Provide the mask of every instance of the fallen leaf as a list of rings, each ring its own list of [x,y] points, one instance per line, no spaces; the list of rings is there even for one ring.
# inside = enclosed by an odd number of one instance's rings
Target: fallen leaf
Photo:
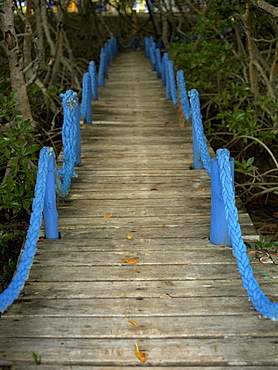
[[[150,191],[158,191],[158,189],[157,188],[154,188],[150,189]]]
[[[205,191],[207,189],[205,188],[201,188],[201,191]]]
[[[111,215],[104,216],[104,218],[109,218],[113,217],[113,214],[109,214]]]
[[[86,124],[82,124],[81,127],[87,127],[87,125]]]
[[[127,234],[126,237],[128,239],[132,239],[133,237],[129,234]]]
[[[193,138],[188,138],[188,140],[193,140]]]
[[[45,238],[41,237],[38,239],[38,242],[42,242],[44,239]]]
[[[129,320],[127,318],[127,321],[131,323],[133,325],[137,327],[138,327],[138,325],[135,321]]]
[[[164,223],[162,226],[163,230],[166,226]]]
[[[128,264],[139,263],[139,261],[135,259],[123,259],[121,260]]]
[[[115,119],[118,119],[118,117],[115,117]]]
[[[144,363],[148,360],[147,359],[146,355],[139,350],[138,344],[137,342],[133,342],[135,343],[136,351],[134,352],[135,354],[142,363]]]
[[[125,87],[128,87],[130,85],[125,85]]]
[[[151,113],[149,111],[145,111],[146,114]]]
[[[169,124],[171,122],[169,121],[165,122],[163,123],[165,124]]]

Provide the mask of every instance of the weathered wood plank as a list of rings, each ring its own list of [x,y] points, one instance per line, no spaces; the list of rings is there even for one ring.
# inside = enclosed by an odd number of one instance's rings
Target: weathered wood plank
[[[133,241],[140,243],[143,241],[151,239],[174,238],[180,237],[181,238],[209,238],[210,231],[209,222],[205,225],[201,223],[194,223],[176,227],[163,227],[163,220],[161,227],[140,228],[140,225],[135,225],[131,228],[120,229],[106,229],[105,231],[102,229],[93,229],[83,228],[82,225],[71,226],[59,227],[63,238],[75,239],[86,238],[91,239],[93,244],[95,239],[105,239],[108,241],[109,239],[122,240],[126,239],[126,234],[129,233],[133,237]],[[243,231],[246,238],[251,236],[256,240],[258,239],[258,235],[254,233],[254,228],[250,225],[244,225]]]
[[[128,229],[140,226],[140,228],[153,228],[157,227],[162,228],[169,228],[184,227],[189,224],[202,225],[207,225],[209,222],[208,215],[196,214],[198,213],[192,214],[189,213],[184,215],[167,217],[166,214],[163,218],[154,216],[152,217],[124,217],[118,218],[115,213],[115,217],[109,218],[92,218],[85,215],[79,218],[73,217],[61,217],[59,221],[59,226],[61,229],[74,226],[78,229],[84,228],[107,229],[115,228],[120,229]],[[251,222],[249,217],[244,214],[239,214],[241,226],[250,225],[254,226]],[[197,217],[199,221],[195,221]]]
[[[77,282],[98,281],[156,281],[166,280],[168,281],[177,280],[194,280],[198,279],[202,280],[221,279],[238,279],[238,273],[236,263],[225,263],[212,265],[210,264],[189,264],[161,265],[151,264],[147,265],[133,264],[132,265],[124,263],[122,265],[106,266],[96,266],[92,263],[91,265],[87,262],[82,265],[71,264],[67,266],[62,265],[56,266],[50,265],[46,266],[42,266],[38,269],[32,269],[30,275],[29,281],[47,281],[45,282],[55,281],[68,282],[73,281]],[[277,269],[273,264],[266,264],[264,268],[269,277],[276,283],[278,282]],[[259,277],[259,272],[255,274]]]
[[[219,248],[211,248],[199,250],[183,251],[176,250],[162,251],[147,251],[143,248],[139,248],[119,251],[117,250],[114,251],[94,252],[92,245],[91,251],[75,252],[71,251],[68,255],[65,250],[52,251],[50,256],[46,248],[38,250],[35,261],[43,266],[50,265],[80,265],[109,266],[121,266],[125,264],[124,259],[136,259],[139,263],[139,265],[175,265],[201,264],[210,265],[235,263],[231,248],[226,247],[219,251]]]
[[[126,339],[143,339],[152,338],[156,339],[191,338],[206,339],[211,338],[236,337],[238,338],[247,336],[255,338],[259,338],[267,334],[268,338],[275,338],[278,334],[278,329],[273,327],[273,322],[260,319],[254,315],[231,316],[225,315],[225,319],[221,316],[210,316],[206,317],[202,316],[168,317],[137,317],[135,321],[138,325],[137,327],[131,324],[128,320],[132,320],[132,317],[109,317],[105,318],[101,317],[71,317],[67,318],[45,317],[40,317],[40,326],[37,326],[37,317],[21,317],[15,318],[5,317],[1,322],[0,334],[7,333],[5,338],[45,338],[106,339],[115,339],[119,338]],[[8,327],[16,321],[15,331],[11,332]],[[28,326],[26,327],[25,321],[28,321]],[[52,331],[48,331],[51,324]]]
[[[218,368],[218,366],[243,366],[248,365],[278,367],[278,360],[277,356],[278,342],[272,338],[224,338],[208,339],[204,342],[203,338],[199,339],[193,339],[189,338],[166,341],[162,339],[142,339],[138,337],[137,341],[141,351],[146,353],[148,358],[146,365],[152,366],[161,365],[168,367],[175,366],[189,367],[203,365]],[[61,366],[69,365],[98,366],[137,366],[141,363],[135,355],[134,339],[82,339],[60,339],[52,338],[39,340],[35,339],[4,339],[0,338],[0,347],[9,352],[9,359],[5,359],[5,353],[0,353],[0,364],[10,364],[15,363],[20,364],[33,363],[32,352],[41,355],[41,364],[61,364]],[[265,353],[267,348],[267,356]]]
[[[242,286],[239,275],[237,279],[227,280],[187,280],[139,281],[115,281],[111,282],[101,281],[89,281],[84,284],[84,282],[61,282],[29,281],[27,285],[24,289],[24,294],[21,295],[21,300],[39,299],[87,299],[100,298],[104,299],[111,298],[159,298],[163,299],[200,297],[216,297],[229,296],[232,301],[232,297],[244,297],[246,300],[246,293]],[[261,288],[265,291],[267,295],[272,291],[272,295],[275,295],[275,301],[278,300],[277,295],[273,294],[273,284],[261,277],[259,278]],[[18,314],[15,310],[11,311],[9,310],[2,318]],[[263,271],[264,267],[259,267]],[[22,314],[18,313],[19,317]]]
[[[90,299],[44,299],[39,298],[30,300],[26,299],[18,299],[9,311],[9,316],[20,314],[22,316],[45,317],[62,317],[60,318],[73,317],[131,317],[135,318],[140,317],[160,317],[209,316],[225,316],[258,315],[252,307],[252,303],[248,301],[247,297],[228,297],[200,297],[178,298],[171,299],[165,298],[127,298],[122,298],[114,299],[108,298],[102,299],[98,298]]]

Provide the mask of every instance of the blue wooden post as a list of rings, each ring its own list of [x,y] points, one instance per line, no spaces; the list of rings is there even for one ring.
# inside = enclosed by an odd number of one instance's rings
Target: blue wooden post
[[[96,66],[94,61],[91,61],[89,64],[89,69],[88,69],[90,74],[91,80],[92,90],[93,100],[98,100],[98,85],[97,81]]]
[[[210,243],[217,245],[223,245],[232,246],[232,242],[229,233],[228,228],[228,224],[226,220],[224,203],[222,195],[222,187],[220,177],[219,167],[217,157],[211,160],[211,213],[210,236]],[[234,175],[234,161],[233,158],[230,158],[231,173]],[[231,180],[234,185],[234,176]]]
[[[75,108],[76,126],[76,153],[75,164],[73,164],[77,167],[82,167],[81,154],[81,144],[80,125],[80,113],[79,104],[77,104],[77,105]],[[76,96],[76,98],[78,102],[78,98]]]
[[[106,66],[105,71],[105,78],[108,78],[108,68],[110,65],[110,59],[109,46],[107,42],[104,47],[106,57],[106,61],[105,66]]]
[[[150,45],[150,42],[149,37],[146,36],[144,39],[145,53],[146,57],[148,57],[149,59],[150,55],[149,49]]]
[[[48,172],[46,182],[46,189],[44,201],[44,207],[43,211],[44,219],[45,235],[46,239],[59,239],[58,224],[58,213],[56,207],[55,177],[54,174],[55,160],[54,155],[49,158],[48,167]]]
[[[174,68],[173,62],[170,60],[168,60],[168,66],[169,80],[170,92],[171,98],[175,106],[176,104],[177,106],[178,100],[176,84]]]
[[[186,86],[184,75],[184,71],[183,70],[179,70],[177,73],[177,81],[180,93],[180,98],[183,111],[185,119],[190,122],[191,118],[190,106],[189,104]]]
[[[157,77],[160,78],[161,78],[161,71],[162,67],[161,58],[161,53],[159,48],[156,48],[155,51],[156,61]]]
[[[165,74],[166,90],[166,100],[171,100],[172,97],[171,96],[170,79],[169,69],[169,65],[168,64],[169,60],[168,57],[165,61]]]
[[[106,86],[105,85],[105,53],[103,47],[101,50],[100,57],[100,61],[98,75],[98,85],[102,87]]]
[[[196,129],[196,125],[194,125],[194,120],[192,120],[192,135],[193,141],[192,145],[193,155],[193,166],[195,170],[199,170],[204,169],[204,166],[201,158],[201,154],[198,142],[198,137]]]
[[[152,71],[156,71],[156,64],[155,51],[155,47],[154,49],[153,45],[151,45],[149,50],[150,54],[151,69]]]
[[[166,70],[167,62],[169,59],[168,53],[164,53],[162,60],[162,66],[161,75],[162,79],[161,84],[162,86],[166,86]]]
[[[81,113],[84,119],[84,123],[87,124],[92,124],[92,95],[91,80],[89,72],[87,72],[83,75],[82,84],[82,96]]]

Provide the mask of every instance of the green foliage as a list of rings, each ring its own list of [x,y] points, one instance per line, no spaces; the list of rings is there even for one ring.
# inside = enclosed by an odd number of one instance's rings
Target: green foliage
[[[0,94],[0,123],[10,122],[6,124],[7,128],[0,137],[0,150],[1,154],[0,161],[0,172],[1,176],[0,193],[0,212],[5,214],[7,220],[14,218],[23,210],[29,213],[33,195],[33,190],[35,181],[36,169],[30,169],[31,161],[36,160],[33,153],[40,149],[38,145],[33,143],[34,131],[29,121],[22,121],[20,114],[16,109],[15,94],[11,93],[9,97]]]
[[[245,242],[245,245],[250,249],[260,250],[262,249],[271,248],[275,246],[278,246],[278,242],[272,242],[266,243],[263,236],[260,236],[259,241],[255,242],[254,246],[253,246],[247,242]]]
[[[44,112],[46,113],[49,107],[50,103],[55,101],[56,99],[59,104],[60,104],[60,102],[59,98],[60,94],[63,90],[63,87],[58,87],[53,85],[49,86],[44,89],[44,94],[42,94],[41,88],[36,85],[33,85],[27,89],[28,96],[30,103],[31,108],[33,115],[41,116]]]
[[[253,165],[254,159],[256,158],[252,157],[245,161],[243,158],[242,162],[236,161],[235,162],[235,163],[237,167],[235,170],[235,171],[243,173],[245,175],[246,175],[253,172],[253,171],[258,170],[258,167],[254,166]]]
[[[34,353],[32,355],[34,360],[37,365],[40,365],[41,364],[41,360],[40,355],[39,357],[36,353],[32,352]]]

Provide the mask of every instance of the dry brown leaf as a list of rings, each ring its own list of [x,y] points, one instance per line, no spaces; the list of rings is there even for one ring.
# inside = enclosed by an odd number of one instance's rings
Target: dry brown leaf
[[[163,123],[165,124],[169,124],[171,122],[169,121],[165,122]]]
[[[188,140],[192,140],[194,139],[190,137],[189,139],[188,137]]]
[[[146,114],[151,113],[149,111],[145,111]]]
[[[163,230],[166,226],[164,223],[162,226]]]
[[[123,259],[121,260],[128,264],[139,263],[139,261],[135,259]]]
[[[130,234],[127,234],[126,236],[127,240],[128,238],[129,240],[133,238]]]
[[[81,127],[87,127],[87,124],[82,124]]]
[[[133,325],[137,327],[138,327],[138,325],[135,321],[129,320],[127,318],[127,321],[131,323]]]
[[[130,85],[125,85],[125,87],[128,87]]]
[[[135,354],[142,363],[145,363],[147,361],[147,357],[146,354],[142,353],[139,349],[137,342],[133,342],[135,343],[136,351],[134,352]]]
[[[113,217],[113,214],[109,214],[111,215],[104,216],[104,218],[109,218]]]

